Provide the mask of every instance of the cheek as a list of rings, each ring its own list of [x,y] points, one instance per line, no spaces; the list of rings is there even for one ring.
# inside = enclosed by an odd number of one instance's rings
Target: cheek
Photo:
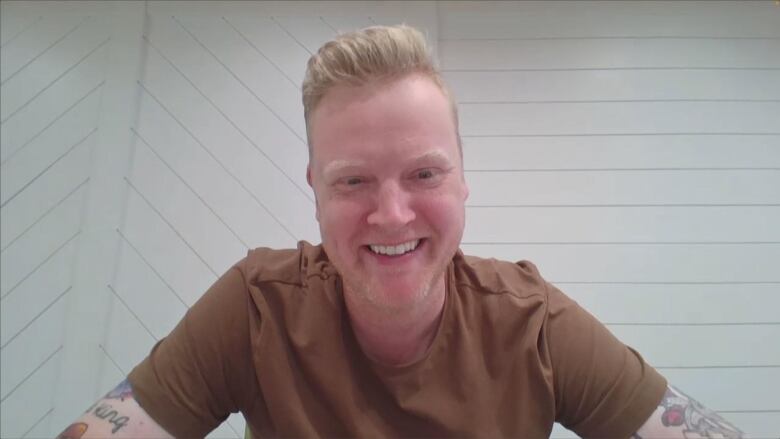
[[[420,213],[432,227],[436,228],[440,234],[447,234],[456,232],[463,227],[465,214],[465,208],[462,199],[454,196],[439,196],[430,198],[420,204]]]

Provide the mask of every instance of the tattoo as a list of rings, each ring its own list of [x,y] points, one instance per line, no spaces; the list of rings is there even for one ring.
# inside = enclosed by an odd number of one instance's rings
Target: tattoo
[[[57,436],[57,439],[80,439],[86,431],[89,426],[85,423],[73,423]]]
[[[133,392],[129,380],[125,379],[114,389],[105,395],[104,399],[119,399],[123,401],[126,398],[133,398]]]
[[[697,439],[701,438],[714,439],[736,439],[743,438],[744,433],[733,426],[715,412],[705,407],[697,401],[675,388],[669,386],[660,404],[664,409],[661,419],[664,426],[671,426],[682,427],[682,431],[685,438]]]
[[[105,420],[114,425],[111,433],[115,433],[123,427],[125,427],[129,421],[129,417],[125,416],[120,416],[118,412],[109,404],[103,403],[99,403],[90,407],[87,411],[87,413],[91,413],[101,419]]]

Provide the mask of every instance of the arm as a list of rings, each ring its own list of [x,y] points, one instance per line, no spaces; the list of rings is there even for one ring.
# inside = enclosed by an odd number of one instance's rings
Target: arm
[[[56,439],[105,438],[119,439],[124,438],[174,438],[157,424],[135,400],[132,389],[127,379],[125,380],[114,389],[93,405],[78,419],[61,433]]]
[[[717,414],[672,386],[668,386],[666,392],[655,411],[636,433],[632,435],[632,439],[656,439],[667,438],[672,439],[681,438],[709,438],[740,439],[746,437],[743,432],[736,428]]]

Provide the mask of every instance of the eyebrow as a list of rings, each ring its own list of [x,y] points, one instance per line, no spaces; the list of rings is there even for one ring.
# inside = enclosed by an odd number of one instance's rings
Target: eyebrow
[[[329,162],[323,169],[323,175],[327,176],[329,175],[336,174],[346,169],[362,167],[365,166],[366,162],[361,160],[353,161],[339,159]],[[443,161],[449,164],[450,162],[450,158],[442,152],[438,150],[433,150],[420,155],[410,160],[409,163],[415,164],[431,160],[438,160]]]
[[[324,167],[323,171],[323,175],[330,175],[334,173],[337,173],[345,169],[362,166],[365,162],[361,161],[335,160],[330,162]]]

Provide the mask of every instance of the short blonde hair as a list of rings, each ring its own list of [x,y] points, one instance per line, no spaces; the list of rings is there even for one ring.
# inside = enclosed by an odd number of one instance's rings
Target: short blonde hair
[[[458,122],[457,107],[452,94],[446,85],[434,62],[430,49],[423,34],[415,28],[402,24],[394,26],[374,26],[339,35],[333,40],[326,43],[309,59],[302,87],[302,95],[309,153],[310,159],[312,151],[311,126],[310,119],[313,112],[329,89],[339,85],[363,85],[371,81],[401,77],[413,73],[418,73],[428,77],[437,85],[450,102],[460,149],[460,137],[457,132]]]

